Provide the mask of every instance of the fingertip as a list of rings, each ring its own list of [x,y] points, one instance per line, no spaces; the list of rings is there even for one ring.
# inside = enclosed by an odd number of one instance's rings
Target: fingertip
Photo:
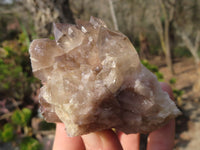
[[[64,150],[68,149],[73,150],[85,150],[85,147],[83,142],[80,136],[74,137],[69,137],[66,132],[65,127],[66,126],[62,123],[56,123],[56,132],[54,140],[53,149],[54,150]]]
[[[107,150],[122,150],[122,147],[120,143],[116,134],[111,130],[102,130],[104,131],[100,131],[93,133],[92,133],[82,136],[82,138],[85,144],[86,149],[89,150],[96,150],[100,149]]]
[[[124,150],[139,150],[140,140],[140,135],[139,133],[135,134],[126,134],[120,131],[118,133],[118,137]]]

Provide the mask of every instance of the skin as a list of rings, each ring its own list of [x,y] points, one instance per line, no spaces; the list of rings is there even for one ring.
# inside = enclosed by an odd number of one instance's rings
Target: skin
[[[53,148],[53,150],[124,150],[139,150],[140,136],[139,134],[132,134],[126,135],[126,134],[122,132],[118,132],[117,134],[111,130],[106,130],[98,132],[91,133],[86,135],[74,137],[68,137],[65,131],[65,128],[63,123],[57,123],[56,126],[56,131],[54,143]],[[172,120],[167,124],[161,128],[150,133],[148,137],[147,150],[172,150],[174,145],[175,127],[175,122],[176,121]],[[170,86],[165,83],[160,83],[163,90],[167,92],[172,100],[173,99],[174,99],[172,90]]]

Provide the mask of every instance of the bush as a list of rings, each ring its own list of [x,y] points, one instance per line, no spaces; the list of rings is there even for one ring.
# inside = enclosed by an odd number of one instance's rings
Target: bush
[[[31,110],[27,108],[23,108],[22,110],[15,110],[12,115],[11,119],[13,124],[17,125],[22,126],[22,127],[27,126],[27,125],[30,120],[32,111]]]
[[[170,84],[174,85],[176,82],[176,78],[172,77],[174,78],[171,78],[169,82],[170,82]]]
[[[14,130],[13,126],[9,123],[7,123],[3,126],[3,130],[0,130],[0,141],[7,142],[11,141],[12,139],[13,141],[14,135]]]
[[[15,145],[20,147],[21,150],[38,150],[42,148],[39,142],[35,137],[35,133],[34,133],[30,122],[32,118],[37,115],[37,102],[33,100],[32,96],[40,86],[40,81],[33,77],[28,51],[30,41],[28,32],[22,26],[21,33],[16,36],[11,40],[4,40],[0,45],[0,72],[1,70],[0,79],[0,101],[2,101],[2,104],[0,104],[0,109],[3,108],[2,110],[7,110],[5,111],[0,111],[1,115],[7,116],[0,120],[0,142],[10,142],[15,143]],[[27,108],[26,106],[31,104],[31,109]],[[12,99],[8,105],[7,104],[8,100]],[[7,112],[12,115],[6,115]]]
[[[29,136],[33,134],[32,133],[31,126],[28,125],[30,121],[32,112],[31,110],[27,108],[23,108],[22,110],[18,109],[13,112],[12,115],[8,120],[10,120],[10,123],[7,123],[4,125],[2,130],[0,130],[0,141],[4,142],[17,141],[17,140],[21,142],[20,143],[16,142],[17,146],[18,144],[20,148],[20,150],[39,150],[41,149],[41,145],[38,140],[32,137]],[[21,140],[21,137],[25,137],[23,138]]]
[[[32,90],[30,85],[38,81],[33,77],[28,53],[28,45],[23,45],[16,40],[12,40],[14,41],[5,41],[2,43],[1,54],[5,54],[4,55],[0,55],[0,71],[1,69],[0,80],[1,84],[0,85],[0,91],[1,97],[12,97],[16,99],[23,99],[25,95],[29,95]]]
[[[40,150],[42,148],[40,143],[35,139],[31,137],[27,137],[23,139],[20,145],[20,150]]]

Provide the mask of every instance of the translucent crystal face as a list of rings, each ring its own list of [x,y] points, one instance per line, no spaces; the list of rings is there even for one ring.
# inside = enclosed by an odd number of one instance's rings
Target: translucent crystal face
[[[35,76],[42,80],[43,86],[40,93],[40,98],[41,110],[46,120],[50,122],[56,122],[60,121],[65,124],[68,135],[72,136],[76,136],[103,129],[115,128],[126,133],[137,133],[135,132],[145,133],[149,132],[159,127],[164,124],[170,119],[176,116],[180,113],[175,104],[166,93],[162,91],[158,82],[155,76],[141,64],[138,55],[136,51],[127,37],[121,33],[109,30],[103,21],[92,16],[89,22],[78,21],[77,25],[63,24],[54,24],[54,28],[55,40],[43,39],[34,40],[31,44],[29,51],[32,64],[32,68]]]

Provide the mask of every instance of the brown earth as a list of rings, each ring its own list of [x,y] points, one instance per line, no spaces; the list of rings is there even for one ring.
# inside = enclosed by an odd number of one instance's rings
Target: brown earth
[[[175,60],[174,65],[175,74],[173,77],[175,77],[176,81],[175,85],[172,85],[172,87],[179,90],[183,90],[183,95],[175,101],[182,112],[182,115],[176,118],[176,133],[175,146],[174,150],[189,150],[198,149],[200,142],[200,92],[195,94],[192,90],[193,85],[197,79],[198,78],[196,73],[195,66],[194,62],[192,58],[181,58],[183,59],[179,59]],[[158,66],[160,71],[164,76],[165,82],[169,82],[169,81],[172,77],[169,72],[168,68],[166,66],[163,58],[159,57],[155,57],[154,59],[149,62],[152,64],[154,64]]]

